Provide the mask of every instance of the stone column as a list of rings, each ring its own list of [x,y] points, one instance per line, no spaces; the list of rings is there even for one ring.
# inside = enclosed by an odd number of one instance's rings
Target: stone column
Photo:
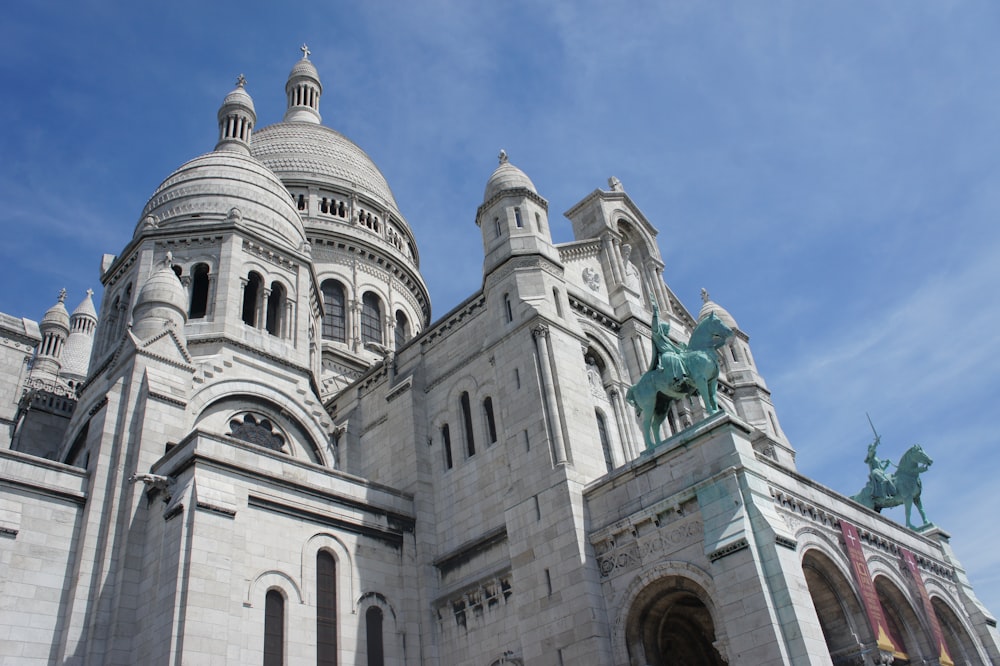
[[[626,461],[634,459],[638,454],[633,436],[632,430],[627,419],[628,410],[623,403],[623,397],[618,387],[612,387],[608,393],[615,415],[618,424],[619,438],[623,445]]]
[[[601,238],[603,251],[608,264],[609,265],[616,284],[621,283],[622,279],[620,270],[620,266],[616,258],[618,254],[613,251],[613,238],[609,232],[605,232]]]
[[[532,330],[533,334],[536,340],[539,366],[542,377],[544,406],[549,418],[555,463],[561,465],[567,463],[565,444],[563,439],[561,419],[560,419],[551,368],[551,357],[549,347],[549,328],[540,324]]]
[[[262,286],[262,294],[259,301],[259,305],[255,319],[255,327],[263,330],[266,326],[266,317],[271,290]]]
[[[208,300],[206,308],[206,318],[209,319],[214,318],[217,282],[215,274],[209,272],[207,276],[208,284]],[[240,308],[242,308],[242,289],[241,291]],[[246,280],[241,280],[243,283],[245,288]]]

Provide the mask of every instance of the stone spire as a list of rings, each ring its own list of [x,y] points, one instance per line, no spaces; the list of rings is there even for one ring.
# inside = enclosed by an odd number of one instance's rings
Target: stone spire
[[[252,97],[245,91],[246,79],[241,73],[236,82],[236,88],[228,94],[218,112],[219,130],[219,140],[215,148],[216,151],[231,151],[249,154],[250,150],[251,133],[256,122],[256,116]]]
[[[285,88],[287,96],[287,109],[283,119],[286,122],[300,121],[319,124],[321,120],[319,109],[319,101],[323,90],[316,67],[308,58],[311,52],[305,44],[301,48],[303,55],[302,59],[296,63],[291,71]]]
[[[70,316],[70,331],[61,360],[60,378],[73,382],[79,382],[86,379],[89,369],[90,359],[98,317],[92,298],[93,290],[87,289],[85,297]]]

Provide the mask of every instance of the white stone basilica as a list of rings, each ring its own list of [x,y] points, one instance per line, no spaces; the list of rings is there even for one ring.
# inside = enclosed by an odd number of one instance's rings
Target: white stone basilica
[[[88,294],[70,315],[61,296],[39,322],[0,314],[0,422],[0,664],[526,665],[1000,664],[996,619],[978,601],[941,528],[912,532],[800,474],[744,332],[706,293],[700,313],[690,314],[665,284],[655,230],[614,177],[567,210],[575,241],[552,243],[548,205],[527,175],[501,154],[476,215],[484,253],[482,287],[445,316],[433,321],[416,239],[380,170],[354,142],[320,123],[320,77],[305,51],[287,78],[285,118],[261,130],[243,77],[218,110],[219,143],[166,177],[143,208],[130,241],[102,261],[100,314]],[[652,300],[676,342],[685,342],[698,322],[713,313],[737,333],[719,351],[721,412],[710,416],[696,398],[673,403],[663,426],[664,444],[646,452],[636,414],[624,395],[651,365]]]

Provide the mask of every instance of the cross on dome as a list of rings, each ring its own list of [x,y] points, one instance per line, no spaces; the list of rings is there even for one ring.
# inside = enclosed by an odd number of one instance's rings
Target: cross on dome
[[[62,303],[66,300],[67,291],[64,287],[59,291],[58,302]]]
[[[247,82],[247,80],[244,75],[244,74],[241,73],[238,77],[236,81],[236,85],[240,88],[244,88]]]
[[[88,288],[86,291],[86,294],[88,298],[92,297],[94,293],[93,289]]]
[[[503,164],[508,162],[508,156],[505,150],[501,148],[498,158],[500,164]]]
[[[704,303],[707,303],[710,299],[709,293],[706,288],[702,288],[701,291],[701,296]]]
[[[311,52],[308,47],[304,42],[303,44],[300,48],[300,49],[303,53],[303,59],[308,59],[308,57],[311,53]]]

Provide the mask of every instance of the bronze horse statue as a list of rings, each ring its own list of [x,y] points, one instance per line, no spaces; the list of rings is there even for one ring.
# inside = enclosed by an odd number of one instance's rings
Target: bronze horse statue
[[[659,432],[671,402],[686,396],[700,395],[709,414],[720,411],[716,400],[719,371],[716,351],[735,333],[713,313],[709,313],[695,328],[686,347],[677,352],[666,352],[662,355],[678,360],[685,373],[680,379],[664,369],[672,364],[664,363],[648,371],[626,392],[626,400],[633,405],[642,421],[642,431],[647,451],[651,450],[661,443]]]
[[[921,503],[921,482],[919,475],[928,469],[933,462],[920,445],[914,444],[901,457],[895,473],[880,473],[873,468],[866,486],[857,494],[850,498],[855,501],[878,512],[885,508],[889,508],[905,504],[906,527],[914,530],[921,529],[911,524],[911,507],[916,506],[926,527],[928,522]]]

